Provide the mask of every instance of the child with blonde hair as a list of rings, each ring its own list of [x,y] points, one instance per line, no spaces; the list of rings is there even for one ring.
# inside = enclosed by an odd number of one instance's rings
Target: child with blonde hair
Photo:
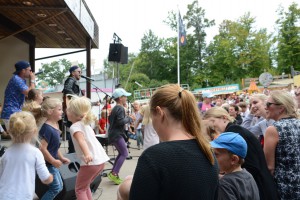
[[[53,180],[53,176],[49,172],[47,168],[42,154],[39,149],[30,144],[31,140],[37,137],[37,128],[34,116],[31,113],[24,111],[12,114],[9,121],[9,131],[12,137],[13,144],[9,147],[1,158],[0,169],[0,200],[6,200],[10,199],[19,200],[32,200],[35,190],[35,179],[36,173],[44,184],[50,184]]]
[[[41,105],[43,101],[43,94],[42,90],[35,89],[31,89],[30,91],[29,89],[28,95],[22,109],[22,111],[26,111],[31,112],[34,116],[35,117],[38,129],[39,131],[46,119],[42,117],[41,106]]]
[[[58,121],[61,120],[63,111],[62,110],[62,101],[56,98],[48,98],[42,103],[41,108],[42,114],[46,119],[45,123],[42,126],[39,132],[40,140],[41,138],[40,144],[41,142],[40,149],[44,156],[46,163],[48,169],[53,176],[53,182],[50,184],[48,189],[41,199],[42,200],[52,200],[61,192],[63,188],[63,184],[61,176],[58,169],[60,168],[62,164],[67,164],[71,161],[67,158],[65,158],[59,150],[60,146],[60,136],[61,132],[59,128]]]
[[[78,200],[92,200],[92,194],[89,186],[97,176],[101,173],[104,168],[104,163],[110,159],[106,154],[103,148],[96,138],[93,130],[90,125],[92,120],[91,103],[89,99],[85,97],[73,97],[69,102],[67,106],[67,115],[69,120],[73,123],[69,130],[71,134],[77,156],[81,159],[81,165],[77,176],[75,188],[76,196]]]
[[[143,117],[142,125],[144,144],[144,150],[145,150],[151,146],[152,146],[159,143],[159,138],[154,128],[153,127],[151,118],[150,113],[150,109],[149,105],[143,105],[140,112]]]

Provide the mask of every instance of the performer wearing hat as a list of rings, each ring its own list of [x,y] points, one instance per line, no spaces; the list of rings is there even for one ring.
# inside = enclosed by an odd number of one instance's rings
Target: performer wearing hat
[[[24,103],[25,99],[25,97],[31,89],[35,88],[35,74],[32,72],[31,67],[29,62],[25,61],[18,61],[15,65],[15,71],[13,76],[9,81],[5,91],[4,100],[3,111],[2,109],[1,117],[5,125],[6,129],[8,129],[8,122],[11,115],[16,112],[20,112]],[[29,86],[26,83],[26,78],[30,79]]]
[[[84,95],[82,91],[79,86],[78,81],[81,77],[81,68],[75,65],[76,66],[72,66],[69,70],[70,74],[69,76],[66,80],[64,84],[63,95],[63,104],[64,118],[65,123],[66,121],[67,132],[66,130],[66,135],[68,142],[68,153],[74,153],[75,151],[71,137],[69,130],[69,129],[72,124],[70,121],[68,121],[66,113],[67,101],[69,100],[67,97],[68,94],[73,95],[82,96]]]

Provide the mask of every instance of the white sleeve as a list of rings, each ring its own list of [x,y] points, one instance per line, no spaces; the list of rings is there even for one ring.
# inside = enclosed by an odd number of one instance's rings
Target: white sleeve
[[[42,153],[38,150],[36,154],[36,168],[37,174],[41,181],[44,181],[48,179],[50,175],[50,174],[46,166],[44,158]]]

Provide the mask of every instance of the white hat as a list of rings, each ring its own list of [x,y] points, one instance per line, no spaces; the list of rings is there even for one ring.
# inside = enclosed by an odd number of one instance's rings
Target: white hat
[[[115,99],[116,99],[123,96],[131,96],[131,93],[126,92],[123,88],[119,88],[115,89],[115,90],[113,94],[112,93],[112,98]]]
[[[202,93],[202,97],[207,98],[211,98],[215,96],[211,93],[213,92],[209,92],[207,91]]]

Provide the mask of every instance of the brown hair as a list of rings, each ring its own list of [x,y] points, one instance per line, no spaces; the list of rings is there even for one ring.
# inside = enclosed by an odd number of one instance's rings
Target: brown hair
[[[212,165],[214,164],[214,158],[212,150],[210,145],[208,141],[204,135],[205,130],[201,130],[203,129],[202,121],[197,107],[197,103],[195,98],[193,94],[187,90],[183,90],[181,87],[176,84],[170,84],[157,89],[151,98],[150,103],[150,112],[155,113],[156,111],[155,107],[159,106],[167,109],[172,117],[177,121],[182,124],[188,133],[196,138],[199,146],[201,148],[205,155]]]

